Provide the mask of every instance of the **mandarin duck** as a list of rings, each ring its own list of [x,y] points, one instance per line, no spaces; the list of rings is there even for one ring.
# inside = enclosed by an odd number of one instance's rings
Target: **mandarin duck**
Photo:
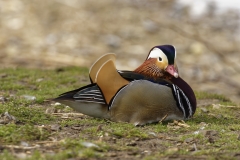
[[[128,122],[136,125],[144,125],[148,123],[153,123],[162,120],[185,120],[191,118],[195,112],[196,108],[196,100],[194,92],[191,88],[179,75],[176,63],[176,53],[175,48],[171,45],[160,45],[152,48],[143,64],[133,71],[121,71],[116,69],[115,64],[115,54],[107,54],[99,58],[92,66],[89,71],[89,75],[91,84],[72,91],[67,92],[62,94],[53,100],[69,106],[77,111],[90,116],[98,118],[102,118],[117,122]]]

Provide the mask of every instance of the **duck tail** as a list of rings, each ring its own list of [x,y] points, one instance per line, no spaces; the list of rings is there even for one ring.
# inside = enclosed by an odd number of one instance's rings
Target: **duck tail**
[[[96,84],[91,84],[81,88],[67,92],[62,94],[58,97],[53,99],[52,100],[63,104],[68,106],[79,112],[92,117],[99,118],[103,118],[107,119],[109,118],[108,105],[106,104],[104,99],[99,88]]]

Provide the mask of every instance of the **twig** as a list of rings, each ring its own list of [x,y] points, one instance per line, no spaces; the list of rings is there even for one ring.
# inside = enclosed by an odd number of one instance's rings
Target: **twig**
[[[54,143],[59,143],[61,141],[39,141],[41,142],[36,142],[37,144],[41,144]]]
[[[78,116],[82,116],[85,114],[79,113],[52,113],[53,115],[60,116],[65,115],[71,117]]]
[[[195,151],[197,151],[198,150],[195,143],[193,145]]]
[[[167,118],[168,114],[167,114],[157,123],[161,123],[163,121]]]
[[[37,145],[30,147],[19,146],[13,145],[3,145],[3,147],[11,149],[19,149],[28,150],[35,149],[40,147],[41,146]]]

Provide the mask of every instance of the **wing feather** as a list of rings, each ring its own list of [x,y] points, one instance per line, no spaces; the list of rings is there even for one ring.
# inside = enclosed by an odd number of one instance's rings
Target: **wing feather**
[[[54,99],[57,101],[58,100],[70,100],[84,102],[106,104],[105,100],[101,92],[99,86],[98,88],[97,84],[91,84],[86,86],[85,86],[81,88],[71,91],[62,94],[58,97]]]

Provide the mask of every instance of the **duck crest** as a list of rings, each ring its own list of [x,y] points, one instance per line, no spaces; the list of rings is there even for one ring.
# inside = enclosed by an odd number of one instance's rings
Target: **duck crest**
[[[168,63],[170,64],[174,64],[174,62],[176,55],[176,51],[174,47],[175,46],[169,45],[159,45],[161,46],[156,46],[151,49],[149,53],[149,55],[151,51],[155,48],[159,48],[160,49],[164,52],[168,59]]]

